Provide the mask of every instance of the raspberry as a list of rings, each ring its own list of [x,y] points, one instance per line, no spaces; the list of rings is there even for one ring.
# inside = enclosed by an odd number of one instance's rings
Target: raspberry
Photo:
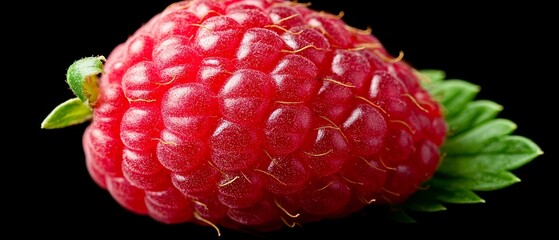
[[[95,182],[110,193],[119,204],[137,214],[146,214],[163,223],[173,224],[187,222],[238,229],[245,228],[267,231],[290,225],[343,216],[356,212],[371,204],[400,204],[433,175],[439,163],[439,148],[444,140],[446,129],[440,107],[420,84],[417,72],[399,57],[393,57],[371,33],[347,26],[338,16],[309,9],[306,5],[284,0],[192,0],[175,3],[154,17],[114,50],[106,60],[99,82],[99,97],[90,103],[93,108],[93,120],[84,133],[83,142],[87,169]]]

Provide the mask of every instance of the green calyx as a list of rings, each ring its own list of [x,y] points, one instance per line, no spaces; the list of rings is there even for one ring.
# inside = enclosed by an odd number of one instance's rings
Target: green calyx
[[[92,57],[84,58],[74,62],[68,69],[67,74],[67,82],[75,95],[81,100],[85,103],[89,104],[90,106],[94,105],[98,97],[98,77],[103,71],[103,63],[105,60],[105,58],[101,56],[99,57]]]
[[[522,136],[512,135],[517,125],[509,120],[496,117],[503,108],[500,104],[486,100],[474,100],[480,88],[474,84],[461,80],[445,80],[445,72],[437,70],[425,70],[418,73],[428,80],[422,84],[442,106],[445,119],[448,125],[448,132],[445,142],[441,148],[441,163],[432,179],[424,183],[424,188],[420,189],[402,205],[398,207],[398,214],[405,214],[405,210],[424,212],[433,212],[446,210],[446,204],[469,204],[486,202],[475,192],[498,190],[512,185],[521,181],[511,171],[519,168],[528,163],[544,152],[531,140]],[[399,218],[408,221],[412,218]]]
[[[101,56],[96,57],[88,57],[76,61],[68,68],[67,75],[67,82],[70,88],[76,97],[65,102],[56,107],[44,120],[41,124],[41,128],[46,129],[52,129],[61,128],[81,123],[90,120],[92,116],[92,108],[95,104],[98,98],[99,93],[98,86],[98,81],[99,75],[103,73],[103,65],[105,58]]]

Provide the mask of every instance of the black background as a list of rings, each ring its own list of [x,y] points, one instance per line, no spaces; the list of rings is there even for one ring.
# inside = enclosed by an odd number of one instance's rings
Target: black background
[[[551,222],[545,218],[556,214],[554,195],[557,189],[554,141],[557,125],[551,114],[556,113],[557,97],[551,83],[557,82],[556,49],[551,33],[558,29],[552,23],[551,7],[535,2],[503,5],[490,5],[468,1],[448,1],[444,4],[424,3],[407,3],[392,1],[367,1],[367,7],[364,0],[315,0],[310,8],[335,13],[345,11],[344,20],[352,26],[363,29],[370,27],[391,53],[404,51],[406,60],[419,69],[433,68],[446,70],[448,77],[464,79],[482,86],[478,99],[490,99],[505,106],[499,117],[511,119],[519,125],[515,133],[533,139],[546,153],[514,172],[523,181],[506,189],[478,194],[488,202],[474,205],[450,205],[444,213],[414,214],[419,224],[394,227],[378,222],[373,214],[367,212],[339,220],[330,220],[272,233],[260,234],[241,233],[224,229],[222,239],[303,239],[328,237],[335,234],[357,239],[373,239],[375,234],[386,234],[397,238],[400,234],[433,231],[433,235],[440,235],[440,229],[450,227],[457,230],[450,236],[474,233],[481,227],[493,233],[528,231],[525,225],[533,224],[543,226]],[[122,42],[149,18],[169,5],[173,0],[131,1],[99,0],[64,3],[49,1],[34,3],[24,2],[25,6],[10,6],[16,17],[4,20],[10,33],[5,35],[8,42],[5,52],[12,54],[6,71],[16,74],[3,81],[7,84],[3,92],[9,96],[24,96],[15,98],[3,96],[10,107],[7,119],[16,127],[5,128],[10,134],[8,150],[14,153],[5,160],[10,163],[4,169],[6,198],[13,201],[6,209],[12,224],[41,230],[41,234],[65,235],[77,230],[78,237],[94,233],[108,236],[119,230],[127,233],[155,234],[163,239],[213,239],[217,236],[213,229],[190,224],[168,225],[157,223],[147,217],[131,214],[116,204],[109,194],[95,185],[86,172],[81,145],[81,137],[86,124],[58,130],[41,130],[39,126],[43,118],[58,104],[73,96],[64,81],[67,67],[75,60],[85,56],[108,55],[114,46]],[[542,233],[545,229],[530,230],[531,235]]]

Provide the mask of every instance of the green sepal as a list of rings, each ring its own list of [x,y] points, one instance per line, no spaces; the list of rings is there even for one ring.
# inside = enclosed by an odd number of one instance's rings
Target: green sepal
[[[507,171],[502,171],[500,172],[478,172],[470,173],[468,177],[454,176],[447,176],[440,174],[429,181],[430,186],[442,188],[455,189],[470,189],[476,191],[491,191],[501,189],[509,186],[516,183],[520,182],[520,179],[512,173]]]
[[[46,129],[50,129],[61,128],[82,123],[92,118],[92,110],[99,96],[99,77],[103,72],[103,64],[106,59],[102,56],[84,58],[76,61],[67,69],[67,79],[66,81],[69,85],[76,98],[71,99],[59,105],[48,114],[41,124],[41,128]]]
[[[501,171],[513,170],[524,165],[543,153],[533,141],[521,136],[505,136],[480,148],[478,153],[469,152],[461,154],[459,153],[445,152],[447,153],[441,165],[438,170],[438,172],[456,176],[476,176],[475,173],[482,172],[490,172],[497,173]]]
[[[91,108],[78,98],[74,98],[66,101],[59,105],[54,109],[50,113],[43,121],[41,124],[41,128],[46,129],[54,129],[61,128],[82,123],[91,119],[92,115],[92,111]]]
[[[471,190],[467,189],[461,189],[459,188],[453,189],[433,187],[428,190],[436,197],[434,198],[441,202],[459,204],[482,203],[486,202]]]
[[[424,88],[441,104],[448,129],[446,138],[441,150],[441,163],[433,177],[422,185],[426,186],[412,195],[404,204],[400,206],[402,210],[406,209],[414,211],[427,212],[433,212],[447,210],[446,204],[465,204],[484,203],[483,199],[475,193],[478,191],[493,191],[508,187],[521,181],[511,171],[520,168],[543,153],[539,146],[531,140],[522,136],[512,135],[518,126],[510,120],[496,117],[504,109],[501,105],[489,100],[474,100],[480,89],[477,85],[461,80],[444,80],[446,75],[443,71],[435,70],[426,70],[418,72]]]
[[[422,195],[423,191],[420,191],[413,195],[408,199],[406,204],[405,207],[412,210],[422,212],[433,212],[442,211],[447,209],[442,203],[436,200],[435,200],[433,196],[428,194],[423,194]]]
[[[420,75],[420,79],[423,80],[423,85],[424,87],[428,87],[430,85],[435,84],[446,79],[446,74],[444,71],[435,69],[425,69],[418,72],[416,72]]]
[[[484,123],[494,118],[503,110],[502,106],[494,102],[485,100],[479,100],[468,103],[458,116],[446,118],[447,124],[452,128],[448,129],[450,135],[455,135],[463,132],[470,129],[474,126]]]
[[[471,102],[478,92],[481,89],[477,86],[468,82],[460,80],[446,80],[434,83],[428,88],[431,94],[438,102],[442,104],[444,113],[447,118],[451,117],[461,112],[467,103]]]
[[[74,62],[67,70],[67,82],[75,95],[85,103],[93,106],[97,100],[98,96],[98,76],[103,73],[103,63],[105,60],[105,58],[101,56],[99,57],[91,57],[83,58]]]
[[[452,155],[457,155],[461,156],[468,155],[477,155],[482,152],[487,145],[495,141],[499,138],[507,135],[513,132],[518,127],[512,121],[505,119],[495,119],[490,121],[480,124],[460,134],[455,135],[451,138],[448,138],[446,142],[442,148],[443,152],[447,153],[447,156]]]
[[[400,207],[392,207],[388,209],[388,214],[387,212],[386,216],[390,221],[401,223],[416,223],[415,219],[409,215],[405,209]]]

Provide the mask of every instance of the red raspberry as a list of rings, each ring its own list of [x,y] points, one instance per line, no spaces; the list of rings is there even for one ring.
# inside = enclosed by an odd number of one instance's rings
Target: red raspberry
[[[205,225],[271,230],[288,225],[347,215],[372,204],[399,204],[416,191],[420,184],[431,177],[439,163],[439,148],[445,136],[446,128],[439,106],[420,85],[415,70],[398,57],[391,56],[371,33],[347,26],[338,16],[312,10],[305,5],[283,0],[193,0],[175,3],[156,16],[115,49],[107,59],[99,85],[99,99],[94,105],[93,120],[83,136],[87,167],[93,179],[110,193],[119,204],[135,213],[146,214],[163,223],[194,222]]]

